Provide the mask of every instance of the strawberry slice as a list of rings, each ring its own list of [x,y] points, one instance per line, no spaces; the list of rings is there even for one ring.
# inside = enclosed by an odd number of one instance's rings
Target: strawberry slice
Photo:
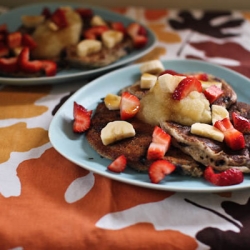
[[[194,74],[189,76],[194,77],[197,79],[201,81],[208,81],[209,79],[207,74],[205,73],[197,73],[199,74]]]
[[[42,66],[45,72],[46,76],[52,76],[56,75],[57,71],[57,64],[53,61],[47,60],[43,60],[41,61],[43,66]]]
[[[217,186],[223,186],[236,185],[242,183],[244,179],[244,177],[243,173],[239,170],[232,168],[229,169],[219,173],[215,173],[212,167],[210,166],[209,166],[205,169],[204,174],[204,179]]]
[[[93,11],[89,8],[76,8],[75,11],[81,16],[82,20],[90,20],[94,15]]]
[[[18,57],[18,64],[21,70],[22,70],[27,73],[36,73],[42,70],[43,66],[43,63],[41,61],[37,60],[31,61],[29,60],[30,50],[28,47],[24,47],[20,53]]]
[[[57,27],[61,29],[67,27],[68,25],[68,23],[66,15],[64,10],[60,8],[58,8],[58,10],[57,8],[53,14],[52,14],[51,18],[50,18],[52,22],[54,22],[57,26]]]
[[[95,40],[99,38],[100,36],[101,38],[102,33],[108,30],[109,28],[107,26],[103,25],[97,25],[99,26],[95,26],[88,29],[84,32],[83,36],[87,39],[93,39]]]
[[[138,111],[139,111],[140,103],[139,99],[134,95],[133,95],[128,92],[123,92],[121,97],[120,106],[120,116],[122,120],[126,120],[131,118],[135,116]]]
[[[18,65],[18,61],[17,57],[12,57],[10,58],[0,58],[0,69],[2,72],[9,73],[13,73],[17,72],[19,68]]]
[[[15,49],[13,48],[19,47],[21,46],[22,38],[22,34],[19,32],[11,32],[13,33],[9,33],[7,36],[7,44],[10,49]]]
[[[203,91],[205,92],[203,92],[205,96],[208,100],[211,105],[214,101],[215,101],[220,97],[222,96],[223,92],[224,91],[215,85],[212,85],[210,86]]]
[[[75,102],[74,101],[73,112],[74,119],[73,124],[73,131],[76,133],[81,133],[86,131],[90,126],[92,111],[93,110],[87,110],[86,108],[79,104]]]
[[[126,33],[126,29],[123,23],[121,22],[117,22],[119,21],[115,22],[111,22],[111,28],[114,30],[122,32],[124,35]]]
[[[159,126],[155,126],[154,130],[153,131],[152,137],[152,141],[156,143],[160,143],[165,145],[169,148],[171,141],[171,136],[167,133],[161,128]]]
[[[157,160],[150,165],[149,170],[149,177],[152,183],[158,183],[165,178],[165,176],[171,173],[175,170],[176,166],[174,165],[170,162],[166,160]]]
[[[148,38],[145,36],[137,35],[139,36],[135,36],[133,39],[133,43],[135,48],[139,49],[144,47],[147,43],[148,42]]]
[[[159,143],[151,142],[148,148],[147,153],[147,159],[152,161],[157,160],[163,159],[164,156],[167,150],[167,146],[164,144]]]
[[[119,173],[124,171],[126,167],[127,163],[127,160],[125,156],[123,155],[121,155],[115,159],[108,167],[108,171],[109,170],[113,172]]]
[[[244,137],[242,133],[236,129],[234,127],[229,119],[230,118],[224,118],[224,119],[216,121],[214,125],[216,128],[223,132],[224,136],[224,140],[227,145],[233,150],[239,150],[244,148],[245,146],[245,141]]]
[[[133,22],[128,25],[126,29],[128,35],[132,38],[133,42],[135,48],[141,48],[145,46],[148,40],[146,29],[141,25],[139,23]]]
[[[187,77],[180,81],[180,82],[177,86],[172,95],[173,99],[176,100],[180,100],[186,97],[190,92],[195,91],[202,92],[202,86],[200,81],[194,77]]]
[[[23,34],[22,39],[22,45],[26,47],[26,46],[30,48],[31,50],[35,48],[37,45],[37,44],[34,39],[33,39],[31,35],[27,34]]]
[[[249,134],[250,132],[250,120],[249,120],[244,117],[240,115],[235,112],[233,112],[232,115],[232,117],[234,128],[238,130],[244,134]]]

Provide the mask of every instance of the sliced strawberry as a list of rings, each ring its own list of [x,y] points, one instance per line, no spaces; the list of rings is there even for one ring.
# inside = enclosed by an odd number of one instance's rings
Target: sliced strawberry
[[[167,146],[164,144],[153,142],[151,142],[148,148],[147,153],[147,159],[152,161],[156,160],[163,159],[164,156],[167,150]]]
[[[83,36],[87,39],[97,39],[101,37],[99,36],[101,36],[103,32],[107,31],[109,28],[107,26],[103,25],[98,25],[100,26],[95,26],[88,29],[84,32]]]
[[[0,33],[3,34],[7,34],[8,32],[7,24],[5,23],[4,23],[0,25]]]
[[[139,36],[135,36],[133,39],[133,43],[135,48],[139,49],[144,47],[147,43],[148,42],[148,38],[145,36],[137,35]]]
[[[223,120],[219,120],[215,122],[214,126],[218,129],[223,132],[224,136],[224,140],[227,145],[233,150],[239,150],[244,148],[245,146],[245,140],[243,134],[239,131],[235,129],[229,119],[230,118],[224,118]]]
[[[22,39],[22,45],[26,47],[26,46],[30,48],[31,50],[35,48],[37,45],[37,44],[31,35],[27,34],[23,34]]]
[[[205,92],[203,92],[205,96],[208,100],[211,105],[214,101],[215,101],[220,97],[222,96],[223,92],[224,91],[215,85],[212,85],[210,86],[203,91]]]
[[[165,178],[165,176],[171,173],[175,170],[176,166],[169,162],[170,161],[164,160],[157,160],[150,165],[149,170],[149,177],[152,183],[158,183]]]
[[[10,58],[0,58],[0,71],[2,72],[9,73],[13,73],[17,72],[19,68],[18,66],[18,62],[17,57],[12,57]]]
[[[73,131],[77,133],[81,133],[86,131],[90,126],[91,120],[92,110],[87,110],[86,108],[79,104],[75,102],[74,101],[73,112],[74,119],[73,124]]]
[[[123,23],[121,22],[117,22],[119,21],[115,22],[111,22],[111,28],[114,30],[122,32],[124,35],[126,33],[126,29]]]
[[[140,103],[139,99],[134,95],[133,95],[128,92],[123,92],[121,97],[120,106],[120,115],[122,120],[126,120],[131,118],[135,116],[138,111],[139,111]]]
[[[219,173],[215,173],[212,167],[210,166],[209,166],[205,169],[204,174],[204,179],[217,186],[226,186],[239,184],[244,181],[244,176],[242,172],[236,169],[232,168],[229,169]]]
[[[109,170],[113,172],[119,173],[124,171],[126,167],[127,163],[127,160],[125,156],[123,155],[121,155],[115,159],[108,167],[108,171]]]
[[[18,64],[21,70],[27,73],[36,73],[42,70],[43,66],[42,62],[37,60],[31,61],[29,60],[30,50],[28,47],[24,47],[18,57]]]
[[[66,15],[64,10],[60,8],[59,8],[57,9],[56,9],[54,13],[53,13],[51,17],[51,21],[55,23],[56,24],[58,28],[64,28],[68,26],[68,23]]]
[[[147,33],[144,27],[138,23],[134,22],[128,25],[126,29],[128,35],[132,38],[133,42],[135,48],[141,48],[145,46],[148,40]]]
[[[232,115],[232,117],[234,128],[238,130],[244,134],[245,133],[249,134],[250,132],[250,120],[249,120],[246,118],[240,115],[235,112],[233,112]]]
[[[186,97],[190,92],[195,91],[202,92],[202,86],[200,81],[193,77],[187,77],[180,81],[180,82],[177,86],[172,95],[173,99],[176,100],[180,100]]]
[[[153,131],[152,137],[152,141],[156,143],[160,143],[167,146],[167,150],[169,148],[171,141],[171,136],[167,133],[161,128],[159,126],[155,126],[154,130]]]
[[[166,69],[168,70],[165,70],[158,75],[160,76],[166,74],[168,74],[180,76],[184,76],[186,75],[182,74],[170,69]]]
[[[41,13],[44,17],[45,16],[46,19],[49,19],[51,16],[51,12],[48,7],[47,7],[43,8],[43,9]]]
[[[75,11],[80,15],[83,20],[90,20],[94,15],[93,10],[92,10],[89,8],[76,8]]]
[[[57,64],[53,61],[47,60],[43,60],[41,61],[43,66],[41,67],[44,69],[46,76],[52,76],[56,75],[57,71]]]
[[[22,36],[21,32],[11,32],[13,33],[9,33],[7,36],[7,44],[10,49],[17,48],[15,47],[20,47],[21,45],[22,40]]]
[[[0,57],[4,57],[9,55],[10,52],[8,46],[3,43],[0,42]]]
[[[192,77],[196,77],[195,78],[201,81],[208,81],[209,79],[207,74],[205,73],[200,73],[196,74],[190,76]]]

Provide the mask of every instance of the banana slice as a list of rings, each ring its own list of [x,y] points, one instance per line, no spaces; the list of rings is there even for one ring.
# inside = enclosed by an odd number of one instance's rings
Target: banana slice
[[[145,73],[149,73],[155,75],[156,75],[162,72],[163,70],[164,72],[164,67],[161,61],[157,60],[150,60],[152,61],[148,61],[144,63],[140,66],[140,70],[142,74]]]
[[[202,89],[204,90],[213,85],[214,85],[221,89],[222,87],[222,82],[214,81],[200,81],[202,85]]]
[[[212,114],[212,124],[215,124],[216,121],[221,120],[227,117],[228,119],[229,117],[229,113],[227,109],[225,107],[217,105],[213,105],[211,106]]]
[[[105,25],[106,27],[107,24],[101,16],[97,15],[96,15],[94,16],[93,16],[90,22],[91,27],[92,26],[96,26]]]
[[[165,74],[158,77],[159,85],[162,90],[163,91],[167,93],[173,93],[175,89],[180,82],[182,80],[187,77],[183,76],[180,76],[168,74]]]
[[[143,89],[148,89],[152,88],[155,84],[157,80],[157,76],[147,73],[143,73],[141,76],[140,83],[140,87]]]
[[[131,137],[135,136],[135,131],[133,127],[129,122],[123,121],[112,121],[114,122],[109,122],[101,131],[101,138],[102,142],[104,145],[108,145],[115,142],[116,141]]]
[[[121,96],[120,96],[113,94],[107,94],[105,98],[104,99],[105,106],[110,110],[119,110],[120,108],[120,106]]]
[[[86,39],[77,44],[76,51],[76,52],[79,57],[83,57],[93,53],[99,52],[100,51],[102,47],[102,43],[100,41],[88,39]]]
[[[41,24],[45,21],[45,16],[43,15],[25,15],[21,16],[21,21],[24,26],[28,28],[34,28]]]
[[[212,139],[222,142],[224,139],[224,134],[218,129],[211,125],[203,123],[195,123],[191,125],[191,133],[197,135]]]
[[[113,48],[116,44],[120,43],[123,39],[123,35],[124,36],[122,32],[113,30],[109,30],[102,33],[102,40],[104,44],[107,48]]]

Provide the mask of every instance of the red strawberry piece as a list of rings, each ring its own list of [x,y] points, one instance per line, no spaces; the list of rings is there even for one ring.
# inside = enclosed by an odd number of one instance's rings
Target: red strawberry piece
[[[51,19],[51,21],[55,23],[56,24],[58,28],[64,28],[68,26],[68,23],[66,15],[64,10],[60,8],[59,8],[52,14]]]
[[[107,26],[103,25],[98,25],[100,26],[95,26],[88,29],[84,32],[83,36],[87,39],[97,39],[101,36],[103,32],[107,31],[109,28]]]
[[[246,118],[240,115],[235,112],[233,112],[232,115],[233,124],[235,129],[239,130],[240,132],[249,134],[250,132],[250,120],[249,120]]]
[[[126,120],[131,118],[135,116],[138,111],[139,111],[140,103],[139,99],[134,95],[133,95],[128,92],[123,92],[121,97],[120,106],[120,116],[122,120]]]
[[[8,32],[7,24],[5,23],[4,23],[0,25],[0,33],[3,34],[7,34]]]
[[[46,76],[52,76],[56,75],[57,71],[57,65],[54,61],[46,60],[42,60],[41,63],[42,61],[42,66],[45,72]]]
[[[165,178],[165,176],[171,173],[175,170],[176,166],[174,165],[170,162],[166,160],[157,160],[150,165],[149,170],[149,177],[152,183],[158,183]]]
[[[126,29],[123,23],[121,22],[111,22],[111,28],[114,30],[122,32],[124,35],[126,33]]]
[[[145,46],[148,40],[146,31],[144,27],[138,23],[134,22],[130,24],[129,24],[126,29],[128,35],[132,38],[133,42],[135,48],[141,48]]]
[[[27,34],[23,34],[22,39],[22,45],[26,47],[26,46],[30,48],[31,50],[35,48],[37,45],[37,44],[34,39],[33,39],[31,35]]]
[[[215,101],[220,97],[223,95],[223,90],[216,86],[216,85],[212,85],[210,86],[203,91],[205,92],[203,92],[205,96],[208,100],[211,105],[214,101]]]
[[[10,51],[9,50],[8,46],[3,43],[0,42],[0,57],[3,57],[8,56]]]
[[[196,74],[190,76],[192,77],[196,77],[195,78],[201,81],[208,81],[209,79],[207,74],[205,73],[200,73]]]
[[[163,159],[164,156],[167,150],[167,146],[164,144],[159,143],[151,142],[148,148],[147,153],[147,159],[152,161],[156,160]]]
[[[46,19],[49,19],[51,16],[51,12],[48,7],[47,7],[43,8],[43,9],[41,13],[44,17],[45,16]]]
[[[202,87],[201,82],[197,79],[193,77],[187,77],[180,81],[180,82],[177,86],[172,95],[173,99],[176,100],[180,100],[186,97],[190,92],[195,91],[202,92]]]
[[[205,169],[204,174],[204,179],[217,186],[227,186],[239,184],[244,181],[244,176],[242,172],[239,170],[232,168],[229,169],[219,173],[215,173],[212,167],[210,166],[209,166]]]
[[[182,74],[170,69],[166,69],[168,70],[165,70],[158,75],[160,76],[166,74],[175,75],[180,76],[184,76],[186,75]]]
[[[76,8],[75,11],[80,15],[83,20],[90,20],[94,15],[93,11],[89,8]]]
[[[28,47],[24,47],[20,53],[18,57],[18,64],[21,70],[27,73],[36,73],[42,70],[43,66],[42,62],[37,60],[31,61],[29,60],[30,50]]]
[[[91,120],[92,110],[87,110],[86,108],[79,104],[75,102],[74,101],[73,112],[74,119],[73,124],[73,131],[77,133],[81,133],[86,131],[90,126]]]
[[[245,146],[245,141],[244,137],[242,133],[236,129],[234,127],[229,119],[230,118],[224,118],[224,119],[216,121],[214,125],[216,128],[223,132],[224,136],[224,140],[227,145],[233,150],[239,150],[244,148]]]
[[[9,33],[7,36],[7,44],[10,49],[15,49],[13,48],[19,47],[21,46],[22,38],[22,34],[19,32],[11,32],[13,33]]]
[[[157,126],[156,125],[153,131],[152,138],[152,140],[153,142],[163,144],[167,146],[167,150],[169,148],[171,141],[171,136],[167,133],[161,128]]]
[[[18,62],[17,57],[13,57],[9,58],[0,58],[0,71],[7,73],[13,73],[17,72],[19,68],[18,66]]]
[[[113,172],[120,173],[124,171],[126,167],[127,163],[127,160],[125,156],[123,155],[121,155],[115,159],[108,167],[108,171],[109,170]]]
[[[149,39],[145,36],[137,35],[139,36],[134,37],[133,40],[134,47],[138,49],[142,48],[147,44],[148,40]]]

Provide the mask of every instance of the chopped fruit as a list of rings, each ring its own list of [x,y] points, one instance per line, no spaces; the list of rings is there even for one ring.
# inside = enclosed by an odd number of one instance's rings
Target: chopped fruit
[[[239,131],[235,129],[229,119],[230,118],[225,118],[222,120],[216,121],[214,125],[217,128],[224,133],[224,139],[227,145],[233,150],[239,150],[244,148],[245,146],[245,140],[243,134]]]
[[[235,112],[232,113],[232,118],[234,126],[234,128],[245,134],[245,133],[249,134],[250,132],[250,120],[249,120],[244,117],[240,115]]]
[[[45,72],[46,76],[52,76],[56,75],[57,69],[57,65],[54,61],[46,60],[42,60],[41,63],[42,61],[42,66]]]
[[[110,110],[119,110],[120,108],[120,106],[121,96],[120,96],[113,94],[107,94],[105,98],[104,99],[105,106]]]
[[[101,42],[97,40],[90,39],[86,39],[84,40],[83,40],[77,44],[76,51],[78,57],[84,57],[93,53],[99,52],[101,50],[102,46]]]
[[[90,20],[93,16],[94,14],[92,10],[88,8],[78,8],[74,10],[80,15],[83,20]]]
[[[171,140],[171,136],[167,133],[161,128],[157,126],[156,125],[153,131],[152,138],[152,140],[153,142],[163,144],[167,147],[167,150],[170,146]]]
[[[43,23],[45,19],[45,16],[43,15],[23,15],[22,17],[21,15],[21,20],[23,25],[27,28],[35,28],[39,25]]]
[[[193,77],[187,77],[182,80],[181,81],[178,85],[174,91],[172,96],[174,100],[180,100],[184,98],[189,95],[189,93],[193,91],[202,92],[202,88],[201,83],[200,81]]]
[[[135,116],[138,111],[139,111],[140,101],[136,96],[131,94],[128,92],[123,92],[121,97],[120,108],[120,115],[122,120],[126,120],[131,118]]]
[[[25,46],[29,47],[31,50],[35,48],[37,45],[33,38],[28,34],[23,34],[22,39],[22,45]]]
[[[163,159],[164,156],[167,150],[167,146],[163,144],[154,142],[151,142],[148,148],[147,153],[147,159],[149,160],[153,160],[151,161],[156,160]]]
[[[99,25],[101,26],[95,26],[88,29],[84,32],[83,36],[87,39],[94,39],[94,40],[99,38],[100,36],[101,38],[102,33],[108,30],[109,29],[108,27],[104,25]]]
[[[0,34],[7,34],[8,32],[7,24],[5,23],[1,24],[0,25]]]
[[[17,72],[19,67],[18,66],[18,62],[17,57],[13,57],[9,58],[0,58],[0,65],[1,71],[5,72],[6,73],[13,73]]]
[[[37,60],[31,61],[29,59],[30,51],[28,47],[24,47],[18,57],[18,64],[21,70],[28,73],[36,73],[42,70],[43,66],[42,62]]]
[[[125,156],[123,155],[120,156],[113,161],[108,167],[108,171],[109,170],[113,172],[120,173],[124,171],[126,167],[127,163],[127,160]]]
[[[108,145],[120,140],[127,138],[133,137],[136,134],[132,124],[128,122],[124,121],[116,120],[118,121],[109,122],[101,131],[101,138],[102,142],[104,145]]]
[[[57,27],[60,28],[64,28],[68,26],[68,23],[65,12],[63,9],[59,8],[52,14],[51,19],[51,21],[56,24]]]
[[[149,177],[152,183],[158,183],[165,178],[165,176],[171,173],[175,170],[176,167],[173,164],[166,160],[158,160],[154,162],[153,162],[149,168]]]
[[[200,81],[208,81],[209,79],[207,74],[205,73],[197,73],[199,74],[194,74],[189,76],[194,77]]]
[[[229,118],[229,114],[228,110],[224,107],[219,105],[213,105],[211,106],[212,114],[212,124],[214,125],[216,121],[221,120],[227,117],[228,118]]]
[[[134,47],[138,49],[141,48],[142,48],[147,44],[148,38],[144,36],[137,36],[133,39]]]
[[[73,125],[73,131],[77,133],[81,133],[86,131],[90,126],[91,120],[92,110],[88,110],[81,105],[75,102],[74,101],[73,114],[74,118]]]
[[[7,46],[4,44],[0,43],[0,57],[3,57],[8,56],[10,51],[9,50],[8,46]]]
[[[156,75],[163,71],[164,69],[164,67],[161,61],[157,60],[150,60],[152,61],[148,61],[141,64],[140,69],[141,73],[144,74],[142,73],[147,73],[151,74]]]
[[[173,93],[176,88],[181,81],[185,78],[187,78],[184,76],[174,75],[166,73],[158,77],[158,80],[160,88],[164,93]]]
[[[141,76],[140,83],[140,88],[143,89],[148,89],[152,88],[155,84],[157,80],[157,76],[147,73],[143,73]]]
[[[220,89],[222,89],[222,82],[218,81],[213,81],[215,80],[211,81],[201,81],[203,91],[204,90],[205,90],[211,86],[214,85],[218,87]]]
[[[41,15],[42,15],[47,19],[51,17],[51,13],[49,9],[50,8],[45,7],[42,11]]]
[[[108,30],[104,32],[103,32],[101,37],[102,39],[102,43],[103,41],[104,46],[110,49],[114,47],[119,43],[122,41],[124,36],[122,32],[113,30]]]
[[[223,92],[223,90],[219,88],[215,85],[211,85],[210,87],[206,88],[204,92],[203,92],[207,99],[209,100],[210,104],[211,104],[215,101],[221,96],[222,96]]]
[[[121,22],[111,22],[111,28],[114,30],[122,32],[124,35],[126,33],[126,29],[123,23]]]
[[[170,69],[168,69],[163,71],[158,75],[160,76],[165,74],[176,75],[180,76],[184,76],[186,75],[182,74]]]
[[[141,48],[146,45],[148,39],[147,38],[146,30],[145,30],[143,26],[138,23],[132,22],[134,23],[129,24],[126,30],[128,35],[132,38],[135,48]]]
[[[10,49],[17,48],[15,47],[19,47],[21,46],[22,38],[22,34],[19,32],[11,32],[13,33],[9,33],[7,36],[7,44]]]
[[[239,170],[232,168],[229,169],[219,173],[215,173],[212,167],[210,166],[209,166],[205,169],[204,174],[204,179],[217,186],[227,186],[239,184],[243,182],[244,178],[243,173]]]

